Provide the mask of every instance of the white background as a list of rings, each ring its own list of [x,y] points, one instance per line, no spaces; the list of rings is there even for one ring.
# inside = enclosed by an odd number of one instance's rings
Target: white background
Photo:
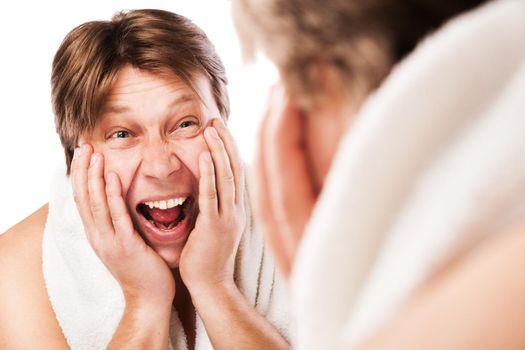
[[[256,64],[245,65],[242,61],[239,46],[230,13],[230,0],[171,0],[155,1],[151,0],[69,1],[36,1],[5,1],[0,10],[0,123],[0,234],[40,207],[48,201],[51,177],[64,162],[63,151],[56,133],[50,101],[50,76],[52,59],[64,36],[77,25],[90,20],[109,20],[113,13],[123,9],[144,8],[158,8],[172,11],[188,17],[204,30],[215,45],[227,71],[232,112],[230,118],[230,126],[245,161],[250,162],[253,155],[256,132],[268,93],[268,88],[276,79],[277,75],[272,65],[261,58]]]

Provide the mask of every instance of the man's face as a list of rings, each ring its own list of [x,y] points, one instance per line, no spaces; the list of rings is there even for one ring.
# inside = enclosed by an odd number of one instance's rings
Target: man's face
[[[151,247],[173,268],[178,266],[181,252],[194,225],[198,210],[197,199],[199,173],[198,162],[200,153],[209,150],[201,132],[213,119],[220,117],[218,109],[212,95],[209,81],[202,75],[196,75],[194,81],[200,97],[178,77],[164,78],[127,66],[119,72],[116,82],[109,95],[104,109],[92,133],[84,138],[87,142],[91,143],[95,151],[104,155],[105,172],[113,171],[118,174],[122,183],[123,195],[135,227],[147,243]]]

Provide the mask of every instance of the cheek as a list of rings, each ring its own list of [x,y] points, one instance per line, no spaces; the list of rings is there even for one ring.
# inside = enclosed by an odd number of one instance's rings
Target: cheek
[[[140,163],[140,156],[137,151],[129,150],[124,151],[106,150],[100,150],[99,152],[104,156],[104,172],[107,173],[111,171],[117,174],[120,179],[123,193],[126,194],[129,189],[134,177]]]
[[[179,159],[190,171],[194,177],[198,179],[200,174],[199,167],[199,157],[202,152],[210,150],[207,145],[202,134],[190,139],[178,142],[174,146],[175,151],[176,149],[176,154]]]

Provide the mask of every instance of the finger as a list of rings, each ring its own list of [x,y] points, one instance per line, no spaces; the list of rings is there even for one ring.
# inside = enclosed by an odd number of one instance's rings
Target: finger
[[[255,185],[252,188],[253,197],[252,198],[252,205],[262,227],[265,239],[272,251],[277,264],[286,279],[290,275],[292,262],[291,257],[291,248],[289,242],[283,234],[275,219],[275,208],[274,200],[272,200],[270,188],[271,185],[268,178],[268,171],[266,161],[267,137],[269,118],[271,111],[271,102],[269,108],[262,120],[259,130],[256,155],[255,157],[253,177]]]
[[[108,172],[105,177],[106,181],[106,193],[110,216],[117,239],[125,240],[135,235],[134,227],[125,202],[122,196],[122,187],[118,175],[113,172]]]
[[[292,262],[290,257],[288,245],[281,232],[275,222],[272,211],[272,206],[268,194],[265,177],[262,171],[262,167],[259,162],[255,161],[253,166],[255,175],[252,178],[251,192],[254,195],[250,197],[255,216],[258,218],[258,222],[261,227],[265,241],[271,251],[276,263],[284,278],[287,280],[291,272],[291,266]]]
[[[268,152],[266,157],[268,174],[273,181],[272,194],[278,205],[276,213],[278,221],[282,221],[290,227],[289,237],[293,246],[298,246],[315,202],[315,195],[313,178],[311,175],[311,171],[306,159],[306,153],[303,129],[303,117],[298,109],[291,100],[287,97],[285,92],[282,90],[277,92],[276,100],[277,107],[271,117],[266,138]]]
[[[238,149],[234,140],[231,134],[226,126],[224,122],[221,118],[217,118],[213,124],[217,131],[224,144],[231,166],[233,174],[235,185],[235,200],[237,204],[242,203],[244,199],[245,180],[244,167],[242,160],[238,152]]]
[[[233,173],[227,152],[223,143],[214,127],[207,127],[204,133],[206,141],[210,150],[213,163],[215,170],[215,180],[216,192],[218,196],[218,204],[219,214],[233,207],[235,203],[235,185]]]
[[[282,232],[282,240],[289,258],[292,265],[296,247],[298,243],[296,239],[296,235],[293,231],[291,225],[291,218],[289,218],[284,203],[287,197],[297,198],[293,190],[294,186],[288,187],[283,186],[282,178],[288,170],[288,166],[282,164],[282,160],[279,154],[280,150],[280,145],[276,145],[277,134],[285,131],[288,126],[283,123],[282,118],[283,111],[286,104],[286,95],[283,87],[279,85],[272,90],[271,99],[269,103],[269,108],[264,121],[264,131],[261,135],[261,160],[264,165],[266,181],[267,181],[268,196],[274,213],[273,218],[276,224]]]
[[[90,202],[88,190],[88,171],[89,163],[92,151],[91,146],[85,144],[75,150],[71,168],[71,180],[74,199],[89,241],[97,235],[90,208]]]
[[[199,157],[199,169],[200,173],[199,186],[199,209],[201,214],[208,216],[217,216],[218,212],[218,197],[216,188],[214,164],[213,163],[209,152],[203,152]]]
[[[97,153],[92,153],[90,164],[88,171],[88,189],[90,200],[90,206],[93,219],[99,233],[99,238],[103,245],[107,246],[108,239],[113,239],[114,231],[109,212],[105,188],[105,183],[103,173],[103,158],[101,154]]]

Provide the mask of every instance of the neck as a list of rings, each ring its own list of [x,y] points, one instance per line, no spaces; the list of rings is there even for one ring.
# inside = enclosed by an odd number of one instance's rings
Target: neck
[[[184,313],[192,304],[191,296],[180,275],[179,269],[177,268],[173,270],[173,275],[175,279],[176,287],[176,292],[173,304],[176,309],[180,315]]]
[[[196,317],[195,310],[190,293],[180,277],[179,268],[173,270],[176,286],[176,291],[175,298],[173,303],[185,332],[188,346],[189,349],[194,349],[195,345],[196,330],[195,319]]]

